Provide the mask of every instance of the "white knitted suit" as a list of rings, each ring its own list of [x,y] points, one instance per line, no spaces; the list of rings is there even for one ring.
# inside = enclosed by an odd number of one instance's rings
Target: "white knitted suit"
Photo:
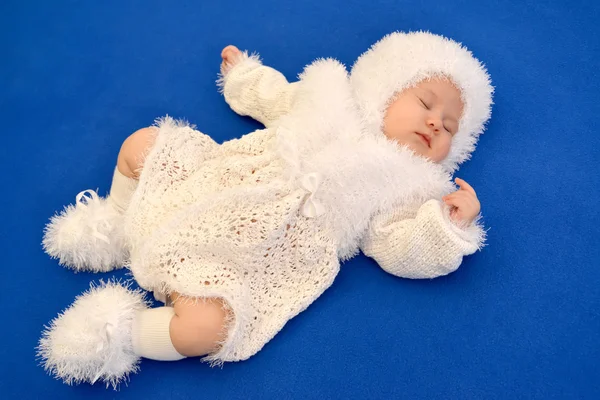
[[[125,214],[125,230],[131,246],[130,268],[138,283],[146,289],[163,293],[177,292],[194,297],[218,296],[226,299],[234,314],[225,339],[219,351],[204,358],[215,364],[246,359],[258,352],[289,320],[305,309],[332,284],[342,261],[353,257],[361,249],[391,274],[411,278],[430,278],[450,273],[460,265],[463,257],[482,247],[485,235],[478,221],[467,227],[459,227],[450,222],[447,209],[438,199],[455,190],[448,170],[419,156],[389,140],[377,129],[367,129],[345,67],[332,60],[321,60],[306,68],[299,82],[291,84],[278,72],[261,64],[256,57],[244,56],[220,81],[226,100],[236,112],[262,122],[266,128],[219,145],[208,136],[170,118],[159,120],[155,145],[147,156],[137,189]]]

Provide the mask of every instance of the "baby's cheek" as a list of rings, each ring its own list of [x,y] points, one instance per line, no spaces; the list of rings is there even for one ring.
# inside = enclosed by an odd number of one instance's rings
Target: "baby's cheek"
[[[436,150],[436,161],[439,162],[444,160],[448,155],[450,151],[452,142],[449,140],[440,140],[440,145]]]

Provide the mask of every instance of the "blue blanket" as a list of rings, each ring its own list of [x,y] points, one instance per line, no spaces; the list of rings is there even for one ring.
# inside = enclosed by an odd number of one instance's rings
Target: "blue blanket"
[[[401,0],[291,2],[258,0],[228,2],[133,0],[95,2],[10,0],[0,4],[0,110],[3,142],[0,149],[3,177],[1,247],[3,255],[0,397],[7,399],[149,398],[266,399],[533,399],[600,398],[598,363],[600,359],[599,126],[599,5],[593,1],[498,1],[454,0],[421,2]],[[261,126],[232,112],[215,88],[221,49],[228,44],[260,53],[264,61],[293,80],[306,64],[318,57],[335,57],[349,66],[371,44],[390,31],[421,29],[448,36],[467,45],[487,66],[497,89],[492,119],[473,157],[457,174],[476,189],[488,231],[488,247],[467,258],[456,273],[430,281],[408,281],[387,274],[363,254],[346,263],[331,289],[291,322],[254,358],[215,369],[194,359],[171,363],[143,360],[140,371],[117,393],[98,384],[69,387],[45,374],[34,355],[42,328],[95,280],[127,276],[125,271],[96,275],[65,270],[43,252],[40,242],[47,219],[87,188],[107,194],[121,143],[132,132],[167,114],[188,120],[220,142],[238,137]]]

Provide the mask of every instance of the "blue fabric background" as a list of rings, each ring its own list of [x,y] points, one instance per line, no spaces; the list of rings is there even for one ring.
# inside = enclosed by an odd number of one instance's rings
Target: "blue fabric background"
[[[599,151],[599,6],[593,1],[452,0],[420,2],[404,0],[236,1],[4,1],[0,5],[0,99],[1,133],[0,160],[3,179],[1,245],[2,250],[0,372],[0,397],[7,399],[144,398],[278,399],[389,398],[424,399],[531,399],[600,398],[600,338]],[[488,247],[466,259],[456,274],[429,281],[409,281],[389,275],[362,254],[344,265],[334,285],[307,310],[291,321],[263,350],[249,360],[213,369],[193,358],[170,364],[144,360],[139,373],[117,393],[98,385],[69,387],[45,374],[35,358],[35,347],[44,326],[88,287],[91,280],[126,277],[125,271],[103,274],[74,273],[59,266],[41,250],[42,231],[47,219],[87,188],[108,192],[120,144],[130,133],[164,115],[185,118],[220,142],[252,131],[261,125],[232,112],[214,86],[222,48],[229,43],[260,53],[264,61],[293,80],[306,64],[319,57],[335,57],[349,66],[371,44],[390,31],[422,29],[449,36],[463,43],[488,66],[496,89],[492,120],[473,157],[457,174],[476,188],[489,234]]]

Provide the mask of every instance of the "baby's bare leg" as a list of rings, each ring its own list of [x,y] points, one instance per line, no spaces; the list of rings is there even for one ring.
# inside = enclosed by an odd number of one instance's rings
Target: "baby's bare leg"
[[[202,299],[196,299],[173,293],[170,298],[173,302],[175,314],[170,322],[170,333],[172,344],[179,353],[188,357],[205,355],[213,352],[218,349],[219,342],[225,340],[226,325],[231,316],[231,312],[224,299],[213,297]]]
[[[142,166],[142,160],[154,144],[155,138],[155,131],[156,127],[146,127],[138,130],[129,136],[122,144],[118,157],[117,164],[117,168],[121,174],[131,178],[138,179]]]

